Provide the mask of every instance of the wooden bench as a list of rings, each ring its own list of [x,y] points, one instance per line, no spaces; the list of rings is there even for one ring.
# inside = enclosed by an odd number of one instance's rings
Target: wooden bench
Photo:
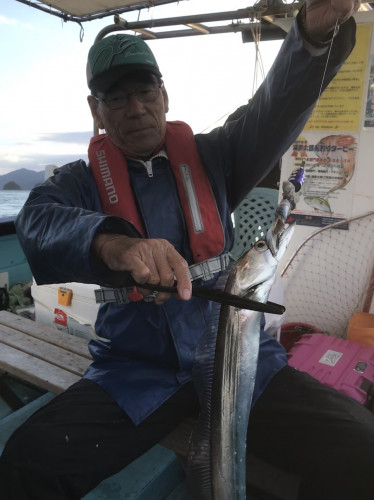
[[[45,326],[6,311],[0,311],[0,370],[20,380],[33,385],[47,392],[22,408],[0,419],[0,455],[8,438],[26,419],[73,383],[79,380],[92,360],[87,347],[87,340],[69,335],[51,327]],[[173,451],[161,445],[156,445],[141,457],[117,474],[107,479],[86,496],[83,500],[110,500],[114,498],[127,498],[131,500],[191,500],[186,490],[183,470]]]
[[[87,340],[77,337],[71,336],[50,327],[40,324],[7,311],[0,311],[0,370],[45,390],[57,394],[61,393],[68,387],[80,379],[92,360],[87,347]]]
[[[73,383],[79,380],[92,360],[87,347],[87,340],[64,333],[52,328],[21,317],[7,311],[0,311],[0,370],[49,392],[35,402],[2,420],[3,435],[0,440],[0,453],[6,437],[37,409],[47,403],[54,395],[62,392]],[[153,470],[150,464],[156,455],[160,467],[160,456],[164,461],[161,472],[157,474],[157,478],[162,473],[170,483],[171,479],[181,481],[181,472],[173,459],[175,453],[181,464],[185,466],[189,440],[196,421],[192,419],[186,419],[154,449],[139,459],[142,469],[147,464]],[[280,499],[293,500],[297,498],[298,481],[253,457],[247,457],[247,476],[251,484],[272,494],[275,489]],[[121,485],[122,491],[127,492],[122,485],[128,484],[136,469],[131,463],[118,477],[114,476],[103,482],[98,488],[103,490]],[[111,496],[97,496],[98,492],[87,495],[87,500],[111,498]],[[188,500],[189,496],[184,490],[183,496],[171,498]],[[170,472],[165,475],[166,464],[169,472],[175,469],[177,476],[171,476]],[[125,498],[138,498],[137,495]],[[147,484],[147,488],[155,488]]]

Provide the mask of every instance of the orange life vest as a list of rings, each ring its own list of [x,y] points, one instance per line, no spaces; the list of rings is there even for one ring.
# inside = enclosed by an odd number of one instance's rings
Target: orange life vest
[[[165,141],[166,151],[177,186],[178,194],[186,222],[191,250],[193,254],[194,262],[201,262],[221,254],[224,248],[224,233],[213,192],[198,153],[191,128],[183,122],[167,122]],[[132,223],[142,236],[146,236],[141,218],[136,205],[131,187],[126,159],[124,154],[104,133],[91,139],[88,152],[89,160],[98,189],[104,213],[119,216]]]

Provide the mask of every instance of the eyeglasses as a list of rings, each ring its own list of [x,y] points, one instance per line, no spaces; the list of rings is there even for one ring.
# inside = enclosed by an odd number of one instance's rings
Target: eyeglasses
[[[137,100],[143,103],[153,102],[158,97],[160,88],[162,87],[162,83],[160,84],[149,84],[139,85],[134,91],[130,92],[122,92],[117,95],[113,97],[107,98],[100,98],[93,96],[98,102],[103,102],[109,109],[114,110],[126,108],[128,104],[131,97],[134,96],[138,99]]]

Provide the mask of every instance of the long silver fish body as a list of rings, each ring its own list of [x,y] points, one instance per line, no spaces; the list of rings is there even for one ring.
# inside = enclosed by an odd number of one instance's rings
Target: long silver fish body
[[[188,461],[187,478],[195,500],[246,500],[246,436],[256,375],[262,313],[223,305],[216,312],[217,320],[204,340],[203,350],[209,350],[209,343],[214,351],[213,361],[206,355],[196,352],[201,364],[207,365],[207,370],[197,383],[201,406],[201,412],[197,428],[191,437]],[[234,264],[226,281],[225,291],[260,302],[266,302],[275,277],[279,261],[282,257],[293,232],[293,225],[278,234],[276,239],[277,245],[275,257],[265,240],[260,240]],[[210,388],[203,388],[204,384]]]
[[[217,368],[214,372],[212,390],[211,435],[212,473],[212,499],[217,500],[244,500],[246,496],[246,436],[256,375],[262,313],[222,305],[220,315],[215,354],[215,363]],[[266,302],[275,278],[278,265],[293,233],[293,226],[289,226],[279,238],[277,253],[274,257],[265,240],[260,240],[240,259],[235,264],[228,278],[225,291],[262,303]]]

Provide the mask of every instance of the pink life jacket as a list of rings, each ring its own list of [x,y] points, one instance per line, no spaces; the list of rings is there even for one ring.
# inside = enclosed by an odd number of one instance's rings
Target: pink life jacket
[[[173,174],[175,178],[179,197],[187,227],[191,251],[195,262],[202,262],[223,253],[224,245],[224,233],[213,192],[197,150],[192,130],[185,122],[167,122],[165,141],[166,149]],[[104,213],[121,217],[133,224],[140,234],[144,237],[145,233],[142,221],[136,205],[131,187],[126,159],[122,151],[103,133],[91,139],[88,152],[89,160],[98,189]]]

